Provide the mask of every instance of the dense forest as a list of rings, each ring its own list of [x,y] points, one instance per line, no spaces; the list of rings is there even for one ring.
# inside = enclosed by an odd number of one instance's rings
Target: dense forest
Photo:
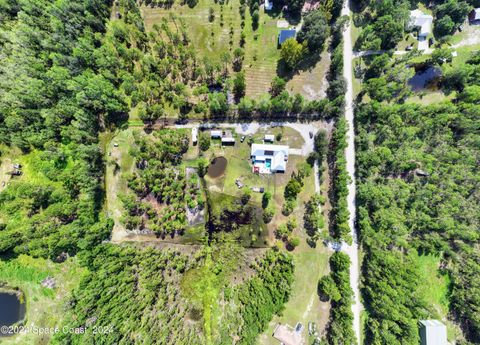
[[[217,343],[231,343],[235,337],[238,344],[251,344],[266,327],[274,314],[279,313],[289,296],[293,277],[293,264],[290,255],[272,249],[251,265],[256,274],[239,285],[232,285],[228,277],[238,268],[235,261],[238,257],[230,248],[226,251],[223,244],[188,255],[171,250],[144,249],[128,246],[102,245],[81,257],[91,272],[81,282],[69,303],[69,310],[63,327],[84,329],[82,334],[58,333],[52,343],[85,344],[98,343],[100,331],[108,336],[101,336],[103,344],[132,343],[184,344]],[[223,323],[217,324],[218,320],[206,320],[202,309],[204,301],[198,299],[198,293],[205,290],[214,292],[213,298],[221,299],[228,310],[221,316]],[[211,338],[205,332],[202,322],[207,325],[211,321],[216,327]]]
[[[127,110],[126,105],[110,79],[98,71],[95,55],[95,47],[101,45],[101,39],[109,14],[109,3],[104,1],[39,1],[10,1],[1,3],[2,20],[0,26],[1,37],[0,88],[0,142],[6,145],[19,148],[28,154],[30,176],[6,189],[0,193],[0,253],[25,253],[37,256],[56,258],[64,253],[73,254],[80,249],[90,248],[108,236],[112,223],[98,215],[103,196],[100,187],[103,170],[101,153],[97,145],[97,135],[101,125],[107,125]]]
[[[359,105],[356,111],[358,159],[358,207],[360,236],[365,255],[363,262],[363,295],[368,315],[366,323],[366,343],[382,343],[397,344],[418,342],[417,320],[432,315],[433,307],[420,297],[418,289],[419,269],[414,254],[434,254],[441,257],[440,270],[451,278],[449,316],[461,326],[467,341],[478,344],[480,332],[480,254],[478,249],[480,213],[479,203],[480,91],[477,80],[480,70],[479,52],[473,52],[465,64],[449,67],[440,83],[445,92],[456,91],[454,100],[425,106],[408,103],[402,104],[408,92],[399,91],[400,98],[388,97],[393,102],[381,102],[374,100]],[[392,61],[379,56],[368,62],[371,69],[381,59],[390,64],[404,66],[405,60]],[[385,78],[381,67],[379,73],[371,78]],[[407,88],[407,84],[400,84],[401,89]],[[427,62],[435,64],[434,57]]]

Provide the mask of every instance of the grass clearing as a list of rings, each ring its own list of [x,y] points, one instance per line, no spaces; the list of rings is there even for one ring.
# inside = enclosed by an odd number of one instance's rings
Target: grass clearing
[[[328,259],[330,255],[326,249],[321,245],[316,248],[310,248],[306,243],[304,238],[302,238],[301,245],[291,253],[294,257],[295,269],[295,274],[291,297],[285,306],[285,310],[281,316],[275,316],[269,325],[268,329],[259,338],[258,344],[267,345],[277,345],[278,341],[272,337],[273,332],[277,323],[287,324],[293,327],[300,321],[304,326],[303,337],[308,340],[308,322],[315,322],[320,336],[328,321],[329,315],[329,303],[320,302],[317,292],[317,284],[319,279],[324,275],[329,273]],[[307,341],[306,344],[312,343]]]
[[[268,329],[259,337],[258,344],[263,345],[276,345],[279,343],[272,336],[275,327],[278,323],[287,324],[293,327],[300,321],[304,326],[303,336],[306,340],[305,344],[311,344],[315,338],[308,335],[308,322],[315,322],[319,336],[323,334],[329,319],[330,305],[328,302],[321,302],[317,292],[317,288],[318,280],[324,275],[329,274],[329,265],[328,261],[331,253],[328,249],[324,247],[319,240],[315,248],[310,247],[307,242],[308,236],[303,226],[303,218],[305,210],[304,204],[309,200],[314,193],[314,178],[313,173],[305,179],[305,185],[298,197],[298,206],[291,216],[296,216],[299,226],[292,234],[300,238],[300,244],[294,251],[290,252],[294,259],[295,266],[294,283],[292,289],[292,293],[289,300],[285,306],[284,312],[279,316],[275,316],[269,324]],[[279,211],[274,221],[279,224],[287,221],[288,217],[283,216]],[[327,194],[323,189],[328,183],[326,176],[327,172],[324,172],[324,177],[321,189],[323,195]],[[326,225],[327,226],[326,207],[322,207]]]
[[[429,312],[428,319],[438,319],[445,323],[447,327],[447,333],[449,341],[461,338],[462,333],[458,326],[448,318],[449,308],[449,292],[451,281],[449,274],[443,273],[439,270],[441,258],[434,255],[415,255],[415,261],[419,268],[420,277],[419,281],[418,290],[421,298],[425,301]]]
[[[420,276],[420,282],[418,289],[422,298],[426,301],[428,305],[434,308],[433,314],[434,318],[445,318],[448,312],[448,290],[450,282],[450,278],[448,275],[444,275],[439,272],[440,257],[432,255],[418,255],[415,260],[419,268]]]
[[[52,328],[60,325],[64,314],[64,305],[71,291],[78,286],[81,278],[87,273],[86,269],[80,267],[76,258],[70,258],[60,265],[49,260],[33,258],[25,255],[20,255],[19,257],[6,261],[0,260],[0,281],[7,283],[8,286],[20,288],[25,294],[27,306],[26,307],[26,326],[34,326],[40,328]],[[49,342],[50,336],[45,334],[41,336],[30,333],[1,338],[1,343],[6,345],[27,344],[45,344]],[[56,289],[51,289],[45,288],[41,286],[41,281],[50,276],[56,280]]]
[[[133,157],[128,153],[130,145],[134,141],[132,129],[128,129],[117,132],[115,135],[110,135],[105,140],[104,144],[107,164],[105,173],[106,209],[108,214],[115,222],[112,234],[112,240],[118,240],[126,235],[126,230],[120,221],[121,216],[124,211],[123,205],[121,201],[118,197],[119,194],[124,194],[128,192],[127,179],[126,181],[125,174],[133,171]]]
[[[207,59],[211,62],[222,64],[221,57],[226,51],[231,57],[235,48],[240,47],[240,39],[243,30],[245,37],[243,69],[246,80],[246,95],[255,98],[269,91],[273,76],[287,74],[282,66],[278,64],[280,57],[280,50],[277,45],[281,22],[287,22],[287,27],[295,27],[297,23],[288,21],[279,9],[275,8],[271,11],[264,11],[263,5],[259,10],[260,19],[257,30],[252,29],[252,19],[248,7],[245,12],[244,26],[242,29],[242,19],[240,13],[240,0],[232,0],[223,5],[219,2],[208,0],[199,0],[194,8],[176,3],[170,8],[153,8],[142,5],[141,10],[147,30],[151,30],[155,24],[160,25],[163,19],[167,19],[173,14],[185,22],[192,45],[201,59]],[[318,61],[312,65],[300,70],[289,78],[287,88],[290,92],[299,93],[309,99],[323,96],[326,85],[325,76],[328,70],[329,62],[329,56],[326,49],[320,56]],[[215,18],[210,23],[209,18],[211,9]],[[131,119],[137,119],[136,112],[131,111]]]
[[[446,101],[452,101],[455,97],[455,91],[447,95],[440,91],[425,91],[423,92],[416,92],[414,96],[409,97],[405,102],[407,103],[411,103],[424,105],[437,104]]]

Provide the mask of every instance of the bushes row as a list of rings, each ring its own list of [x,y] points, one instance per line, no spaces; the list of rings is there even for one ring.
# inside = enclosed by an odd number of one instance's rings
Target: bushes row
[[[356,338],[352,327],[353,319],[353,315],[351,309],[351,300],[353,296],[353,292],[350,286],[350,279],[349,274],[350,260],[347,254],[340,252],[335,252],[330,258],[330,262],[331,273],[321,278],[318,285],[318,292],[322,300],[330,300],[332,305],[331,313],[328,328],[327,340],[331,344],[356,344]]]

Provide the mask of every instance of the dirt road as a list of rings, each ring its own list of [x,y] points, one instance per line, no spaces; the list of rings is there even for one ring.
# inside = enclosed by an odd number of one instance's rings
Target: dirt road
[[[360,344],[360,316],[361,308],[359,288],[359,269],[358,246],[357,235],[355,229],[356,205],[355,163],[354,123],[353,102],[352,65],[352,57],[351,24],[349,23],[343,34],[344,43],[343,47],[344,77],[347,84],[347,88],[345,96],[345,116],[348,124],[347,141],[348,145],[345,152],[347,164],[347,171],[352,181],[349,186],[349,193],[347,198],[348,208],[350,215],[349,220],[349,224],[353,240],[352,245],[342,244],[342,251],[349,255],[351,261],[350,274],[350,279],[351,287],[354,293],[354,300],[352,305],[352,309],[354,318],[353,322],[353,326],[357,339],[358,344]],[[341,14],[349,16],[351,15],[349,0],[346,0]]]

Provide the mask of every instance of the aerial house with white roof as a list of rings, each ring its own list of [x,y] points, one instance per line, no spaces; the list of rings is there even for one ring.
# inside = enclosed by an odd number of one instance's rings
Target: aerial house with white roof
[[[251,149],[251,158],[253,166],[253,172],[262,174],[281,173],[286,171],[286,167],[288,160],[289,150],[289,146],[283,145],[261,144],[252,144]]]

